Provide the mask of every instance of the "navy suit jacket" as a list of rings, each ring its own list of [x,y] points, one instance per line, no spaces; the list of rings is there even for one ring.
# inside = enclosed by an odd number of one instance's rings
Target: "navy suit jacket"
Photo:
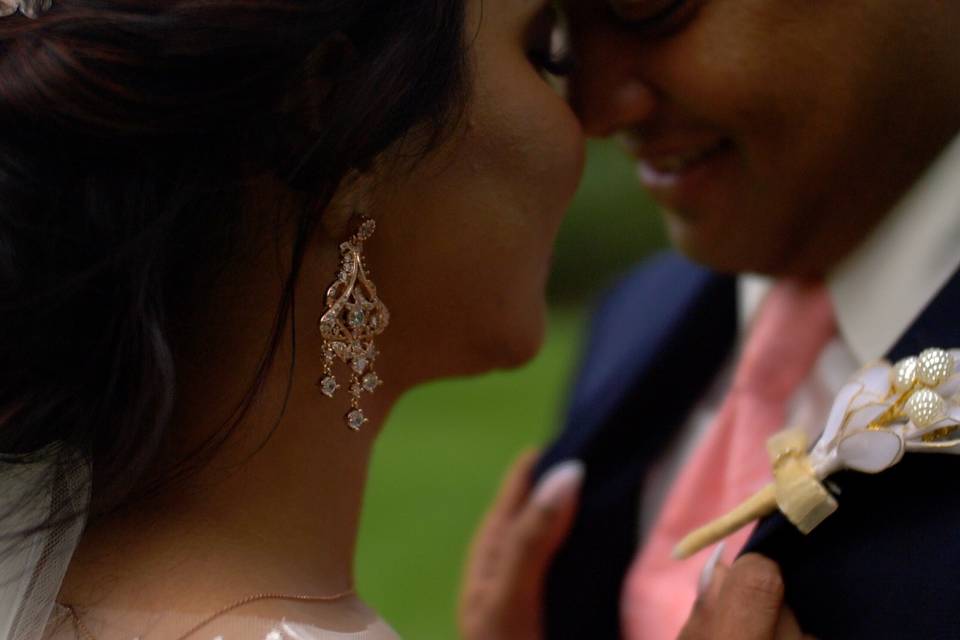
[[[641,483],[652,462],[656,461],[730,355],[737,331],[735,278],[714,273],[672,254],[664,254],[632,271],[605,299],[594,317],[584,360],[573,390],[565,427],[538,464],[538,474],[558,461],[578,457],[588,466],[580,509],[572,532],[552,566],[547,580],[545,612],[548,639],[620,638],[619,601],[623,579],[637,548]],[[960,638],[960,457],[911,453],[894,469],[875,476],[851,473],[834,475],[840,509],[806,537],[777,514],[759,524],[746,548],[773,557],[783,569],[787,597],[805,631],[823,640]],[[931,346],[960,347],[960,275],[955,274],[887,356],[894,360]]]

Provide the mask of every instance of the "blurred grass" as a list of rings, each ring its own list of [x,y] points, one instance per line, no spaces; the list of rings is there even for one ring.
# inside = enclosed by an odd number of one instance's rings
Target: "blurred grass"
[[[397,406],[375,451],[360,537],[357,572],[361,593],[406,638],[412,640],[451,640],[456,637],[455,610],[461,569],[472,532],[497,488],[500,477],[521,449],[548,441],[559,421],[587,315],[587,301],[643,255],[663,245],[663,232],[651,205],[638,188],[631,165],[611,143],[591,143],[585,178],[559,236],[550,288],[554,308],[544,349],[534,361],[519,371],[497,373],[470,380],[446,381],[424,386],[407,395]]]
[[[572,203],[558,238],[549,291],[553,303],[565,305],[580,304],[607,286],[616,275],[621,273],[644,256],[664,246],[666,241],[660,218],[651,200],[643,193],[635,176],[634,166],[614,143],[593,141],[588,145],[588,159],[583,181]]]
[[[454,617],[461,567],[473,530],[498,485],[499,478],[520,450],[547,440],[555,421],[577,346],[582,314],[575,311],[553,313],[548,340],[537,359],[521,371],[493,374],[476,379],[440,382],[422,387],[407,395],[398,405],[376,448],[368,492],[359,547],[358,581],[362,595],[406,638],[416,640],[451,639],[456,637]]]

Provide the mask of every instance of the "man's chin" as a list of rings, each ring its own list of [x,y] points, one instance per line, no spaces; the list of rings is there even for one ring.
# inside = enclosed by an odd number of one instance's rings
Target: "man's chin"
[[[691,260],[715,271],[723,273],[754,273],[778,275],[783,269],[770,249],[770,243],[760,241],[756,247],[744,242],[743,234],[750,232],[731,226],[724,228],[720,225],[708,225],[685,214],[671,211],[665,211],[667,234],[672,246],[679,252]]]
[[[662,209],[665,220],[668,238],[674,249],[693,261],[716,270],[728,270],[729,266],[724,247],[729,242],[728,238],[719,237],[715,234],[704,233],[702,227],[685,212]]]

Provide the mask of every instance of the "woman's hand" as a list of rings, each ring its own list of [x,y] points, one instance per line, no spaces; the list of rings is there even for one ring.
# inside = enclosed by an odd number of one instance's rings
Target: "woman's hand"
[[[756,554],[747,554],[737,559],[730,568],[718,564],[713,571],[713,576],[705,590],[699,597],[687,622],[678,640],[810,640],[813,638],[803,634],[795,617],[783,602],[784,588],[778,566],[773,561]]]
[[[522,454],[507,473],[497,497],[480,525],[471,547],[459,606],[459,626],[464,640],[538,640],[543,637],[541,616],[544,578],[552,557],[566,536],[573,521],[583,474],[583,465],[575,461],[561,463],[546,473],[536,487],[530,488],[530,474],[537,457],[536,451]]]
[[[536,487],[530,488],[530,473],[537,457],[536,452],[528,452],[517,460],[505,477],[498,495],[482,522],[471,546],[460,603],[459,624],[464,640],[540,640],[543,636],[541,617],[544,579],[552,557],[566,536],[573,521],[584,469],[579,462],[562,463],[548,472]],[[739,558],[730,568],[718,564],[713,570],[713,575],[697,602],[678,640],[811,640],[811,636],[804,635],[791,611],[783,603],[784,588],[777,564],[754,553]]]

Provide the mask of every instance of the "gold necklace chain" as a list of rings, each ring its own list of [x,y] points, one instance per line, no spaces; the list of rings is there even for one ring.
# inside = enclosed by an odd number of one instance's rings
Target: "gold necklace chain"
[[[339,600],[355,594],[355,589],[350,589],[336,594],[325,596],[293,595],[265,593],[250,595],[223,607],[201,621],[174,640],[185,640],[217,618],[235,609],[254,602],[266,600],[279,600],[303,602],[329,602]],[[73,623],[78,633],[86,640],[97,640],[93,634],[80,617],[73,605],[65,604],[63,605],[70,612]]]

